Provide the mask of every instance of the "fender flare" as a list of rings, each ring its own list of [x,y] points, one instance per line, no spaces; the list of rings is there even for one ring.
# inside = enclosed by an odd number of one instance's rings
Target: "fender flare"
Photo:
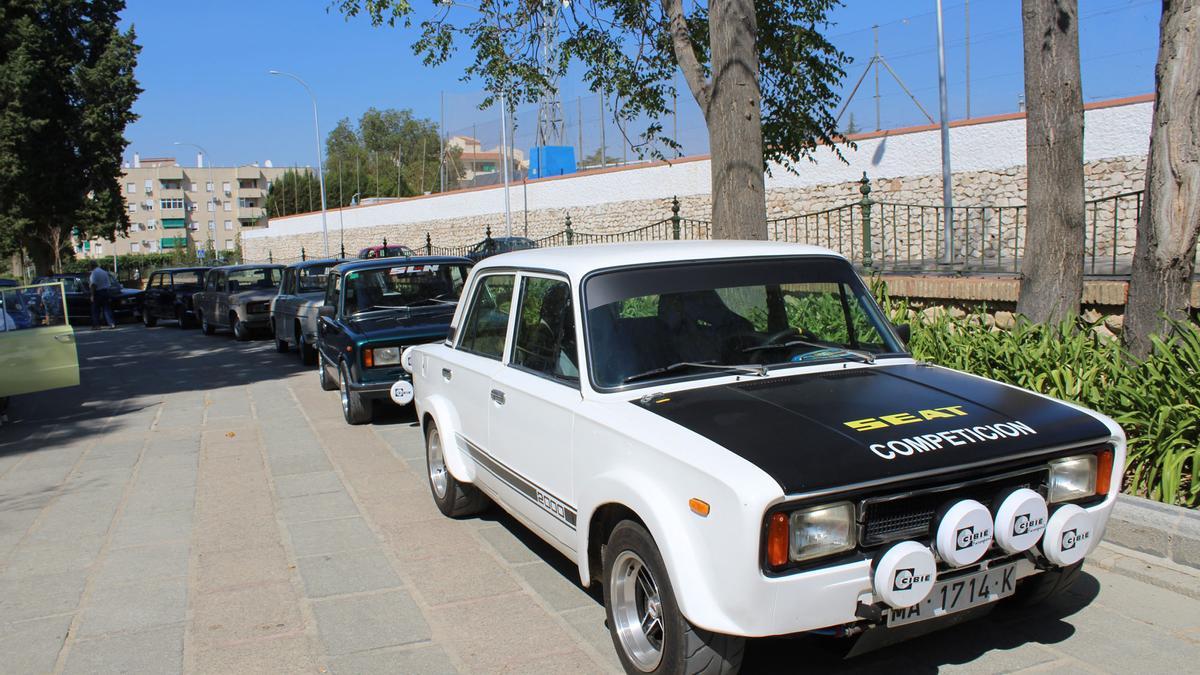
[[[425,417],[429,416],[438,427],[443,439],[442,446],[443,456],[447,469],[456,480],[465,483],[475,483],[476,465],[461,450],[458,440],[459,419],[454,407],[444,396],[436,394],[422,399],[420,406],[422,433],[424,438]]]
[[[689,530],[682,519],[687,515],[686,509],[671,509],[659,497],[657,506],[652,504],[653,496],[662,495],[661,484],[656,484],[646,477],[629,471],[613,471],[591,478],[578,494],[577,564],[582,586],[589,587],[593,575],[590,566],[588,545],[592,518],[600,507],[610,504],[619,504],[633,511],[644,523],[659,550],[668,573],[680,611],[693,623],[703,628],[715,629],[716,623],[708,620],[711,614],[706,609],[719,607],[706,579],[698,572],[699,566],[694,564],[700,554],[687,534]],[[595,570],[597,578],[602,574],[602,570]]]

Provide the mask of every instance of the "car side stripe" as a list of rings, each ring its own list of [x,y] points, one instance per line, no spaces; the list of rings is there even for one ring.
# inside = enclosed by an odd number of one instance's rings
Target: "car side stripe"
[[[553,516],[573,530],[576,530],[577,516],[576,509],[503,464],[460,434],[456,435],[473,459],[483,468],[534,504]]]

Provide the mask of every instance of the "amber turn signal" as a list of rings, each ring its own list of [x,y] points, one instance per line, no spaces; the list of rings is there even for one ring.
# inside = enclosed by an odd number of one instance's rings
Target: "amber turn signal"
[[[1105,496],[1109,493],[1112,475],[1114,458],[1114,452],[1110,449],[1099,452],[1097,455],[1097,468],[1096,483],[1095,487],[1097,495]]]
[[[691,511],[702,517],[707,517],[710,512],[710,505],[706,502],[697,498],[691,498],[689,501],[689,506]]]
[[[767,532],[767,562],[770,567],[777,568],[784,566],[788,562],[789,546],[789,517],[783,513],[774,513],[769,517]]]
[[[363,352],[363,361],[365,367],[370,368],[374,366],[373,356],[373,349],[365,349]]]

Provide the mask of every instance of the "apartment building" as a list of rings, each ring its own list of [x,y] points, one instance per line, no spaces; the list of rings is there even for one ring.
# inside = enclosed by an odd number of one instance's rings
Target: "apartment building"
[[[198,156],[196,167],[181,167],[174,157],[142,158],[135,154],[134,161],[123,169],[122,190],[131,225],[128,232],[113,243],[103,238],[75,242],[76,255],[93,258],[129,254],[167,252],[188,247],[190,239],[198,250],[232,250],[236,247],[239,230],[267,225],[266,196],[272,182],[289,169],[269,166],[204,167]]]

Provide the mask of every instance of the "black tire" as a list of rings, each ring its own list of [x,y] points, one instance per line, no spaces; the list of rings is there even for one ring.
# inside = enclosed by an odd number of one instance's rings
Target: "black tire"
[[[348,373],[344,361],[338,366],[339,378],[339,390],[342,408],[345,420],[349,425],[358,425],[370,422],[373,416],[373,401],[364,398],[350,389]]]
[[[439,510],[444,515],[451,518],[458,518],[478,514],[487,508],[488,498],[475,486],[457,481],[445,467],[441,444],[442,440],[436,423],[431,421],[425,430],[427,470],[427,475],[433,499]]]
[[[280,353],[285,353],[289,351],[289,345],[287,340],[281,338],[275,321],[272,320],[275,350]]]
[[[327,391],[333,391],[338,389],[338,384],[333,378],[329,377],[327,363],[323,355],[318,355],[318,368],[319,382],[322,390]]]
[[[745,648],[745,638],[721,635],[692,626],[679,610],[665,565],[651,535],[641,524],[627,519],[614,528],[603,551],[603,592],[608,627],[620,661],[628,673],[707,675],[733,675],[740,670]],[[652,620],[649,632],[639,632],[645,621],[634,618],[635,626],[623,639],[618,626],[631,626],[629,621],[617,616],[627,610],[658,618],[657,625]],[[644,594],[646,587],[656,589],[657,609],[652,612]],[[649,649],[636,657],[632,655],[640,635]],[[649,572],[649,583],[643,586],[642,572]],[[614,606],[614,593],[621,594],[615,601],[621,607]],[[625,595],[628,590],[634,592],[633,598]]]
[[[317,351],[315,347],[309,343],[302,330],[298,322],[295,329],[296,336],[295,340],[297,347],[297,351],[301,360],[304,365],[313,365],[317,359]]]
[[[150,313],[143,309],[141,316],[142,322],[144,326],[148,328],[154,328],[157,324],[157,317],[152,316]]]
[[[1019,607],[1029,607],[1038,605],[1070,588],[1081,576],[1082,561],[1070,566],[1052,569],[1024,579],[1018,583],[1014,594],[1008,601],[1011,605]]]
[[[246,325],[238,316],[235,312],[230,312],[230,324],[234,338],[240,342],[248,341],[251,337],[251,333],[249,329]]]
[[[215,327],[210,323],[205,315],[202,312],[200,316],[201,326],[201,330],[204,335],[210,336],[215,334]]]
[[[186,312],[183,307],[176,307],[176,319],[178,323],[178,328],[183,329],[187,329],[191,327],[191,322],[188,317]]]

